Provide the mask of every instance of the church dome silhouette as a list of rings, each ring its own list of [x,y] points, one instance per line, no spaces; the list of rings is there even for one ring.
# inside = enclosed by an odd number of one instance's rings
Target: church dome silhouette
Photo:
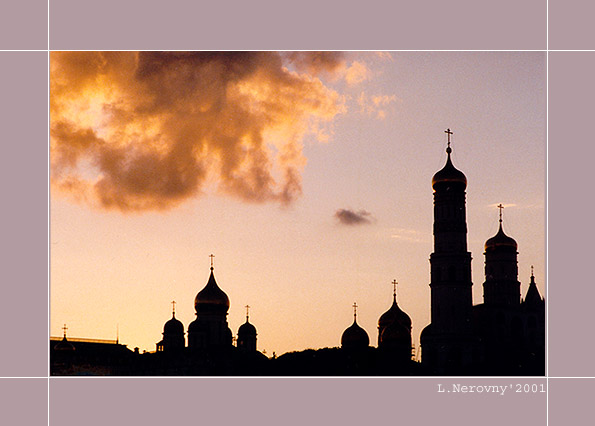
[[[456,169],[452,163],[450,153],[451,155],[452,150],[450,147],[450,141],[446,150],[447,154],[447,161],[445,165],[442,169],[435,173],[432,179],[432,185],[433,189],[436,189],[438,185],[445,183],[450,184],[448,183],[462,184],[464,188],[466,188],[467,182],[466,176],[460,170]]]
[[[226,313],[228,310],[230,305],[228,297],[224,291],[220,289],[216,282],[213,271],[213,267],[211,267],[211,271],[209,279],[206,285],[197,295],[195,299],[195,309],[198,314],[199,310],[201,313],[212,312],[221,312]]]
[[[182,322],[175,318],[175,314],[172,314],[172,318],[169,320],[164,324],[163,333],[166,334],[184,334],[184,327],[182,323]]]
[[[517,242],[512,238],[506,235],[503,230],[502,223],[502,209],[505,207],[501,204],[497,207],[500,209],[499,230],[495,236],[487,240],[484,247],[486,252],[492,251],[498,248],[503,247],[511,249],[517,250],[518,248]]]
[[[361,327],[357,323],[357,315],[356,310],[357,306],[354,302],[354,319],[353,324],[344,331],[341,338],[341,344],[342,348],[351,349],[365,348],[369,346],[369,337],[366,331]]]
[[[353,324],[345,330],[341,338],[341,343],[342,347],[347,348],[361,348],[369,346],[369,337],[366,331],[358,325],[355,319]]]
[[[257,332],[255,326],[248,322],[248,318],[245,323],[240,326],[238,330],[238,335],[249,336],[256,336]]]
[[[396,295],[393,295],[393,302],[391,306],[388,311],[381,315],[379,319],[378,324],[379,328],[383,328],[395,323],[399,324],[408,329],[411,329],[411,318],[403,311],[399,307],[396,301]]]
[[[501,223],[497,234],[493,237],[487,240],[485,244],[485,251],[493,250],[499,247],[506,247],[513,248],[515,251],[518,247],[517,242],[512,238],[506,235],[503,230]]]

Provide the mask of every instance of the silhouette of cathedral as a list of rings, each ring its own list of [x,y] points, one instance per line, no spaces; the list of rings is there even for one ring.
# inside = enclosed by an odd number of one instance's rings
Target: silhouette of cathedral
[[[412,359],[411,319],[397,304],[397,280],[393,281],[393,297],[391,306],[378,320],[377,347],[371,347],[368,333],[357,323],[357,304],[353,303],[354,321],[341,335],[341,347],[293,352],[269,358],[257,351],[257,329],[249,321],[249,306],[246,306],[246,322],[239,327],[235,346],[227,320],[230,302],[228,297],[215,281],[212,254],[210,272],[206,286],[195,296],[196,319],[188,325],[188,343],[186,347],[184,325],[175,316],[175,302],[172,302],[172,317],[164,324],[162,338],[156,345],[156,352],[140,354],[137,347],[133,352],[117,341],[103,341],[84,339],[67,339],[65,325],[63,339],[50,339],[51,375],[80,374],[144,375],[456,375],[476,374],[487,375],[545,375],[545,302],[537,288],[532,266],[529,288],[523,301],[521,297],[517,258],[518,243],[504,233],[501,203],[498,233],[485,242],[485,262],[484,303],[472,306],[471,255],[467,248],[466,199],[467,178],[452,163],[450,141],[451,132],[448,128],[447,163],[432,178],[434,197],[434,249],[430,256],[431,323],[420,332],[421,364]]]

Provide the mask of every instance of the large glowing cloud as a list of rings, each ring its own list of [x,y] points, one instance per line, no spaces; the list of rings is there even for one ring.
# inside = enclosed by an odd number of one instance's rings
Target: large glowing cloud
[[[343,56],[339,53],[311,52],[288,53],[252,52],[52,52],[50,69],[51,157],[51,180],[54,188],[100,208],[133,211],[168,209],[212,187],[245,201],[290,203],[301,194],[301,174],[306,161],[302,152],[303,138],[310,133],[324,142],[328,137],[327,126],[336,115],[344,112],[344,99],[319,78],[345,68]]]

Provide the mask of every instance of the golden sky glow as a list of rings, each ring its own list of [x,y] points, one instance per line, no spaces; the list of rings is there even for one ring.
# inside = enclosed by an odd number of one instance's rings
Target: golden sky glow
[[[65,322],[72,337],[114,338],[118,326],[122,343],[152,351],[171,315],[171,300],[177,300],[176,315],[186,326],[194,319],[193,299],[208,281],[209,254],[215,253],[215,277],[230,299],[229,323],[234,334],[245,319],[245,305],[251,305],[250,317],[258,332],[258,347],[270,353],[338,345],[341,334],[352,322],[352,303],[358,301],[358,320],[376,345],[377,319],[392,303],[392,279],[398,279],[398,302],[413,320],[413,343],[429,320],[429,256],[432,250],[432,176],[446,161],[444,129],[453,129],[453,163],[467,175],[468,242],[472,257],[474,303],[482,303],[483,243],[498,231],[498,203],[504,204],[504,231],[519,243],[519,278],[525,295],[532,263],[540,292],[545,293],[545,54],[538,52],[345,52],[172,52],[51,52],[51,335],[59,335]]]

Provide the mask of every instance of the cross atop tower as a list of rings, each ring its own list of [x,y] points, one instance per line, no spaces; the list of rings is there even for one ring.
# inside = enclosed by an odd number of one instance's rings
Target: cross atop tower
[[[356,320],[357,312],[357,305],[355,301],[353,305],[352,305],[354,309],[354,321]]]
[[[450,147],[450,137],[453,133],[450,129],[449,127],[446,131],[445,129],[445,133],[447,133],[447,150],[446,150],[449,155],[452,151],[452,150]]]
[[[64,326],[62,328],[64,334],[64,338],[66,338],[66,330],[68,329],[65,323]]]
[[[210,265],[212,271],[213,269],[213,260],[215,256],[212,253],[210,256],[209,254],[210,260]]]
[[[534,277],[534,267],[535,266],[531,265],[531,277]]]
[[[246,319],[248,322],[249,316],[249,310],[250,306],[248,305],[245,306],[246,310]]]
[[[172,306],[172,315],[175,316],[175,308],[176,302],[174,301],[171,302]]]
[[[396,301],[396,290],[398,282],[395,280],[397,279],[393,280],[392,285],[393,283],[393,295]]]
[[[497,206],[499,209],[499,222],[502,223],[502,210],[504,207],[501,203]]]

